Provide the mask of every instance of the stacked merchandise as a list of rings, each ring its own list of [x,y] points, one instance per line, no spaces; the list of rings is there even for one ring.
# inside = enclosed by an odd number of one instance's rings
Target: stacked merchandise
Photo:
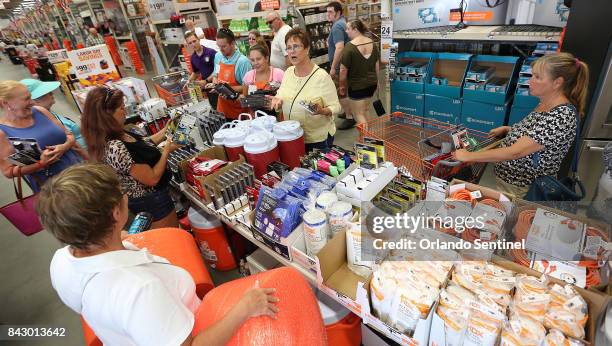
[[[114,39],[112,36],[105,36],[104,41],[105,39],[105,43],[108,48],[114,64],[118,67],[118,66],[122,65],[122,62],[120,57],[119,52]]]
[[[415,330],[419,321],[427,318],[431,309],[437,301],[441,288],[445,283],[452,268],[452,262],[438,261],[416,261],[402,260],[397,258],[383,262],[373,273],[370,285],[372,307],[375,315],[383,322],[403,333],[411,335]]]
[[[336,192],[326,191],[320,193],[316,200],[315,206],[306,211],[303,216],[304,224],[304,231],[306,243],[307,254],[314,257],[325,245],[329,239],[333,238],[338,233],[346,232],[353,217],[353,207],[350,203],[343,201],[339,201]]]
[[[297,227],[302,221],[302,217],[307,210],[312,208],[319,196],[325,191],[330,191],[334,186],[336,182],[333,178],[327,176],[323,173],[302,168],[295,168],[283,177],[281,181],[273,187],[263,186],[259,189],[255,215],[254,230],[278,242],[283,238],[287,238]],[[313,235],[312,239],[321,242],[326,241],[327,235],[319,223],[311,230]],[[318,247],[313,243],[312,249]]]
[[[309,168],[323,172],[333,177],[337,177],[341,174],[350,166],[351,162],[350,153],[338,146],[334,145],[329,151],[325,153],[318,150],[314,150],[310,153],[301,159],[301,166],[305,168]]]
[[[439,305],[436,310],[436,317],[443,321],[444,331],[432,328],[430,342],[438,341],[442,336],[448,345],[496,345],[501,335],[501,345],[509,346],[528,345],[540,345],[543,340],[547,340],[549,345],[584,345],[582,341],[576,340],[585,338],[585,325],[588,317],[587,304],[583,297],[570,285],[563,287],[557,284],[551,284],[544,275],[540,278],[522,274],[517,274],[510,270],[486,262],[463,262],[455,266],[450,284],[440,293]]]
[[[129,41],[125,43],[125,47],[128,49],[128,53],[131,59],[132,63],[132,65],[137,73],[141,75],[145,73],[143,61],[141,59],[137,49],[136,45],[133,41]]]

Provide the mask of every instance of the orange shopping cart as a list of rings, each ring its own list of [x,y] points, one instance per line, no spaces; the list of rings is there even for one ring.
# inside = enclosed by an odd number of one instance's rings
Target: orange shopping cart
[[[152,78],[156,90],[159,97],[165,101],[168,106],[181,106],[191,101],[188,90],[185,86],[188,80],[189,75],[188,71],[183,70],[161,75]]]
[[[453,135],[464,130],[466,144],[469,144],[468,150],[481,150],[493,147],[499,143],[499,139],[489,139],[486,133],[431,119],[396,112],[390,115],[385,115],[367,123],[358,125],[361,141],[365,136],[385,141],[385,149],[386,159],[392,162],[402,170],[410,172],[414,177],[423,181],[429,180],[432,176],[447,180],[454,178],[476,183],[479,181],[486,167],[486,163],[465,163],[452,160]]]

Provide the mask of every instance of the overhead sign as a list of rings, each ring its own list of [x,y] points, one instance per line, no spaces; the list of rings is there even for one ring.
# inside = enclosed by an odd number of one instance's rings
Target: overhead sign
[[[150,17],[153,22],[165,20],[170,20],[170,18],[176,11],[172,0],[148,0],[149,9],[148,14],[149,12]]]
[[[270,10],[275,10],[280,8],[280,1],[278,0],[261,0],[261,7],[263,11]]]
[[[101,85],[111,80],[119,80],[120,78],[119,74],[114,64],[111,56],[106,45],[105,44],[94,46],[67,52],[69,59],[75,70],[76,77],[80,79],[82,85]]]

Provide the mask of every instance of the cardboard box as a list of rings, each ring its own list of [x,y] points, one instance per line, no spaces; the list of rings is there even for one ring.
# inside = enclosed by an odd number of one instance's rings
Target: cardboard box
[[[576,287],[579,294],[584,298],[587,303],[589,312],[588,319],[585,329],[586,333],[586,340],[593,345],[595,344],[596,328],[597,321],[601,313],[603,313],[607,305],[612,299],[611,297],[598,292],[595,292]],[[448,345],[446,341],[446,331],[443,320],[434,312],[432,320],[429,338],[429,345]],[[520,274],[525,274],[538,277],[542,275],[539,272],[519,265],[513,262],[496,257],[492,262],[493,263],[504,268],[512,270]],[[553,282],[561,285],[565,285],[565,283],[557,279],[550,277],[549,279]]]
[[[396,79],[391,83],[392,99],[396,92],[423,94],[424,90],[424,85],[429,81],[431,68],[431,62],[436,53],[420,52],[399,52],[396,57]],[[425,65],[418,68],[412,68],[408,66],[413,63],[425,63]]]
[[[458,99],[462,96],[462,89],[464,80],[472,55],[468,54],[450,53],[439,53],[434,58],[431,69],[431,77],[440,77],[446,80],[449,83],[445,85],[440,85],[429,82],[425,83],[425,93],[427,94]]]
[[[508,101],[514,93],[514,89],[516,86],[516,81],[520,68],[518,64],[519,57],[509,56],[476,55],[471,59],[470,66],[466,75],[466,80],[470,74],[470,77],[483,77],[482,74],[473,74],[468,71],[478,68],[494,70],[490,76],[492,78],[496,77],[508,79],[502,91],[498,88],[479,90],[473,90],[464,88],[463,93],[463,97],[465,101],[469,100],[498,105],[506,105]]]
[[[317,263],[315,258],[307,255],[305,239],[303,232],[295,239],[295,241],[291,245],[290,249],[289,249],[291,260],[298,265],[308,270],[316,275],[317,273]]]
[[[433,119],[441,122],[453,124],[459,124],[462,110],[462,100],[457,98],[451,98],[426,94],[425,97],[425,113],[424,117]]]
[[[333,296],[337,296],[336,300],[362,318],[364,323],[371,326],[395,342],[402,345],[413,345],[417,343],[421,345],[426,345],[428,341],[431,322],[435,305],[431,309],[427,318],[419,321],[412,337],[404,334],[383,322],[372,314],[370,309],[369,288],[370,278],[364,278],[356,274],[349,269],[347,264],[346,241],[346,233],[337,233],[317,255],[317,263],[319,268],[317,278],[319,289]]]
[[[461,113],[461,123],[468,128],[482,132],[487,133],[492,129],[506,124],[509,111],[509,104],[503,105],[498,105],[472,101],[465,99],[462,106]]]
[[[533,111],[534,107],[528,107],[526,108],[517,106],[516,104],[513,104],[508,120],[507,125],[511,126],[519,122],[526,117],[529,113]]]
[[[425,102],[423,94],[418,94],[409,92],[405,92],[393,91],[391,96],[392,100],[391,106],[393,111],[401,112],[410,115],[420,116],[420,117],[424,116]]]
[[[212,174],[204,177],[200,177],[196,178],[197,184],[200,186],[190,186],[202,199],[207,204],[212,202],[210,195],[202,188],[205,186],[210,186],[214,188],[215,195],[219,195],[220,191],[216,189],[216,185],[214,183],[217,177],[223,173],[245,162],[244,157],[240,156],[239,160],[229,163]],[[210,159],[217,159],[225,161],[229,161],[224,149],[222,146],[214,146],[199,153],[196,157],[206,157]],[[182,174],[184,181],[188,181],[185,178],[188,167],[188,160],[184,160],[180,164]]]

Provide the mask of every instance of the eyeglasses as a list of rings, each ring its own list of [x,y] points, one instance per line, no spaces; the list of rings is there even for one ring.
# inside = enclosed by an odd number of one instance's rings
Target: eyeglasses
[[[289,44],[286,48],[287,51],[296,51],[301,49],[305,47],[302,45],[293,45],[289,46]]]
[[[275,18],[269,21],[266,21],[266,23],[269,27],[270,26],[279,18]]]

